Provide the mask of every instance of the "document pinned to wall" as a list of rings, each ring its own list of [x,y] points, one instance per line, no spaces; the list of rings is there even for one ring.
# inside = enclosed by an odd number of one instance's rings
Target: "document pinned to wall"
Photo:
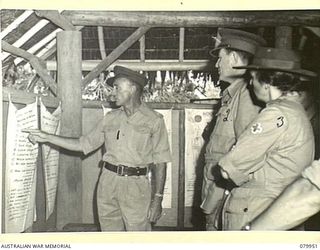
[[[172,206],[172,163],[167,163],[166,181],[164,189],[164,195],[162,203],[163,208],[171,208]],[[169,145],[170,145],[170,150],[172,153],[172,110],[168,110],[158,109],[159,110],[154,110],[156,111],[163,115],[164,120],[166,128],[167,128]]]
[[[192,207],[194,198],[195,187],[196,183],[196,172],[197,168],[202,169],[198,161],[201,151],[204,145],[204,140],[202,134],[204,130],[207,125],[212,119],[212,110],[204,109],[185,109],[185,207]]]
[[[46,201],[46,220],[53,212],[55,204],[57,189],[58,180],[59,164],[59,152],[56,148],[43,144],[42,147],[42,160],[44,169],[44,173]],[[60,135],[61,106],[59,105],[57,109],[51,114],[40,100],[40,109],[41,117],[40,115],[41,130],[47,132],[51,134]]]
[[[7,131],[6,151],[5,196],[5,232],[10,233],[15,233],[22,232],[31,226],[36,219],[35,199],[36,193],[36,168],[38,152],[38,143],[32,144],[28,139],[28,133],[22,132],[25,129],[34,129],[38,128],[38,119],[37,102],[27,105],[23,108],[18,110],[16,106],[9,100]]]

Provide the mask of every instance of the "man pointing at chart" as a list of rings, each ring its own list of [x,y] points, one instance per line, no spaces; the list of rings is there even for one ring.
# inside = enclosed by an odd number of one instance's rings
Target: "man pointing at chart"
[[[166,163],[171,161],[167,132],[162,115],[154,111],[141,102],[142,91],[147,82],[145,76],[126,68],[117,66],[113,69],[115,74],[114,89],[116,100],[116,104],[121,107],[106,114],[90,133],[79,138],[68,138],[45,133],[39,130],[25,130],[30,133],[29,138],[32,142],[36,142],[52,144],[69,150],[78,151],[88,154],[104,144],[106,152],[103,156],[103,170],[99,180],[97,197],[99,220],[102,231],[151,231],[151,223],[156,222],[161,217],[163,192],[166,178]],[[154,192],[152,192],[150,180],[147,176],[150,170],[154,181]]]

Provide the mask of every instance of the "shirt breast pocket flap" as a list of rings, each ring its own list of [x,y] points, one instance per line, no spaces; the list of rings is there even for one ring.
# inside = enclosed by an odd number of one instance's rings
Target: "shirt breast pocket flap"
[[[111,125],[106,125],[103,130],[105,130],[103,131],[107,134],[111,134],[112,133],[116,134],[119,129],[119,126],[113,124]]]
[[[151,134],[151,127],[150,127],[146,124],[142,124],[138,125],[132,125],[132,127],[134,131],[135,132],[141,134]]]

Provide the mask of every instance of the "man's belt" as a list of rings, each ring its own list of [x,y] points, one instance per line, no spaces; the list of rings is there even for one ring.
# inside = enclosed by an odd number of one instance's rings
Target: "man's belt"
[[[145,168],[135,167],[130,167],[123,165],[114,165],[107,162],[104,162],[103,165],[105,168],[111,171],[116,173],[120,176],[137,176],[146,175],[148,171],[147,170],[149,169]]]

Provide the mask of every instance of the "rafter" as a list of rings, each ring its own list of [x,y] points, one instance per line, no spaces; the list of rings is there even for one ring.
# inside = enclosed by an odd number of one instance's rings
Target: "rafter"
[[[32,66],[43,80],[45,84],[49,85],[50,90],[52,91],[55,96],[56,94],[57,88],[56,86],[56,82],[50,77],[49,72],[45,67],[45,62],[39,58],[28,52],[20,48],[14,47],[16,46],[11,45],[4,41],[3,40],[1,44],[3,50],[14,55],[21,57],[29,61]]]

